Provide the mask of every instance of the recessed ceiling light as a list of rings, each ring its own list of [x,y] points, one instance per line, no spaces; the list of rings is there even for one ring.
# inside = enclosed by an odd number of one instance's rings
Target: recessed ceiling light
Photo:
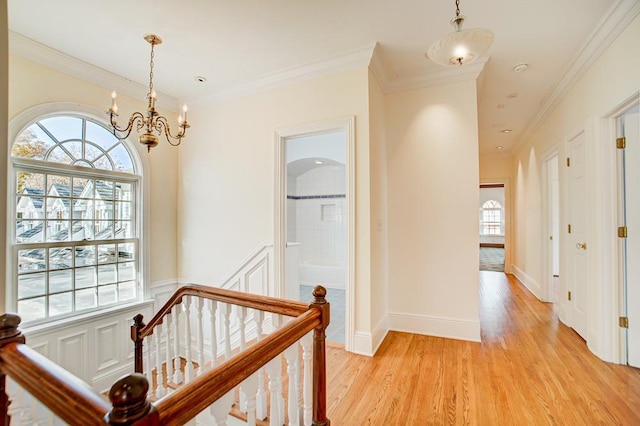
[[[528,68],[528,64],[524,63],[520,63],[513,66],[513,70],[518,73],[524,71]]]
[[[207,82],[207,78],[203,76],[195,76],[194,79],[196,82],[203,83]]]
[[[509,93],[507,96],[508,99],[513,99],[518,98],[519,94],[516,92],[512,92],[514,93]]]
[[[505,133],[505,134],[513,132],[512,131],[512,129],[504,129],[499,132],[504,133]]]
[[[495,149],[499,150],[503,149],[503,146],[496,146]]]
[[[315,160],[314,163],[318,165],[323,164],[323,161],[321,160]]]

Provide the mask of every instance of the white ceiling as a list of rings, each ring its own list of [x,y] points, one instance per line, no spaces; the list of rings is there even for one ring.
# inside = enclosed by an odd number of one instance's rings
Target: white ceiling
[[[135,82],[147,85],[149,45],[141,38],[146,33],[157,33],[165,42],[156,49],[155,86],[162,92],[182,100],[210,99],[235,87],[252,87],[253,83],[295,74],[294,70],[320,69],[322,63],[336,64],[369,51],[377,42],[382,65],[378,73],[386,89],[429,84],[428,75],[454,75],[459,70],[443,70],[425,58],[424,53],[433,41],[452,30],[449,21],[455,14],[455,2],[451,0],[182,0],[55,0],[8,0],[9,27],[12,32]],[[464,28],[483,27],[494,31],[496,40],[479,80],[480,154],[507,152],[528,133],[561,92],[595,57],[599,48],[607,43],[606,34],[620,29],[638,13],[640,0],[461,0],[460,9],[467,19]],[[511,68],[520,62],[529,63],[529,70],[516,74]],[[203,84],[195,81],[194,76],[205,76],[208,81]],[[516,99],[507,99],[508,93],[519,93]],[[504,129],[513,129],[510,134],[499,133]]]

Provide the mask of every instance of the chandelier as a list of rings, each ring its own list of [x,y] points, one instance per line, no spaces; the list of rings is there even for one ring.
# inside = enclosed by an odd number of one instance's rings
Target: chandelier
[[[461,66],[473,62],[484,54],[491,46],[494,40],[494,34],[489,30],[481,28],[476,28],[464,30],[462,28],[465,18],[461,15],[459,6],[460,0],[456,0],[456,15],[449,23],[454,26],[455,31],[434,42],[429,48],[426,54],[427,57],[437,64],[445,66]]]
[[[178,130],[176,135],[172,134],[166,118],[160,115],[155,108],[156,99],[156,93],[153,87],[154,46],[162,43],[161,38],[153,34],[147,34],[143,37],[151,46],[149,82],[147,97],[147,107],[146,112],[134,112],[130,117],[128,123],[125,127],[118,127],[117,122],[117,112],[118,108],[116,102],[116,92],[112,91],[112,103],[108,112],[110,117],[110,123],[112,127],[114,136],[121,140],[128,138],[134,127],[139,132],[144,131],[139,137],[139,142],[147,147],[148,153],[152,147],[158,146],[158,136],[163,134],[168,142],[173,146],[178,146],[190,126],[187,121],[187,108],[186,103],[183,107],[183,114],[179,115],[178,120]]]

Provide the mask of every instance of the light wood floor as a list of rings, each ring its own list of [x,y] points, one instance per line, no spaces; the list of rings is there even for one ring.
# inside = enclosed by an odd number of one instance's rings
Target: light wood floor
[[[584,341],[569,328],[559,323],[553,305],[541,303],[513,278],[497,272],[480,272],[480,315],[482,331],[482,344],[394,332],[389,333],[375,357],[371,358],[347,353],[336,347],[329,348],[327,353],[328,373],[328,413],[333,425],[528,425],[640,425],[640,370],[602,362],[587,349]]]

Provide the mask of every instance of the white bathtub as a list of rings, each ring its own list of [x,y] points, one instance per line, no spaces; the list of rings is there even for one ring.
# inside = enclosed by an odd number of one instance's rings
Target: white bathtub
[[[346,279],[346,268],[342,266],[329,266],[306,264],[298,264],[298,277],[300,285],[314,286],[321,285],[326,288],[345,289]]]

